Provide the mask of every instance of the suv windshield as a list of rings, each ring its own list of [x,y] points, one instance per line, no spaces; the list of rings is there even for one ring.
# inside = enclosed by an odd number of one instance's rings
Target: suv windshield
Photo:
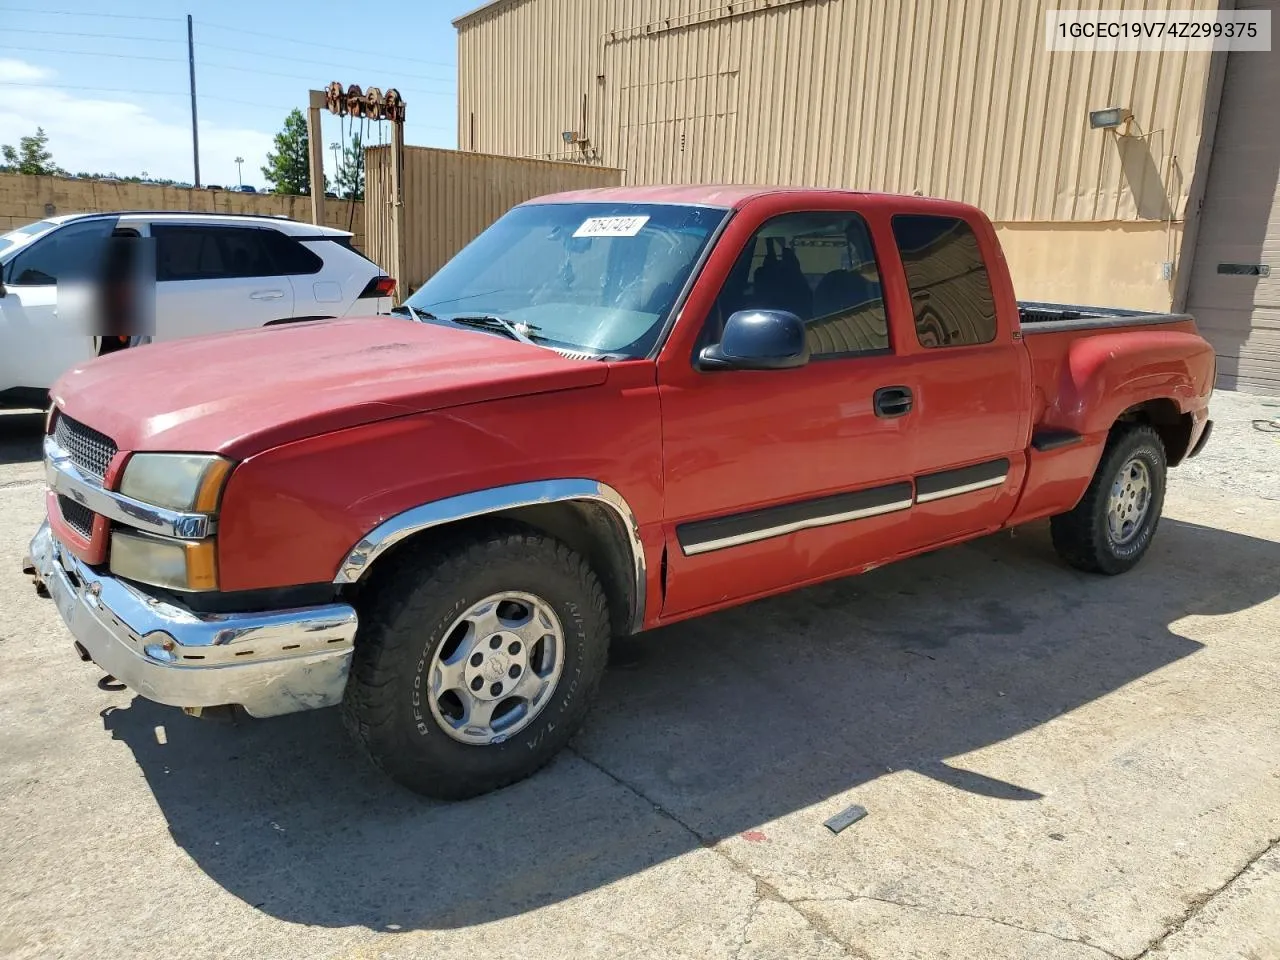
[[[666,319],[712,234],[729,213],[725,209],[682,205],[619,203],[560,203],[517,206],[482,233],[406,301],[411,308],[444,320],[494,315],[535,332],[539,344],[632,358],[644,357],[656,343]]]

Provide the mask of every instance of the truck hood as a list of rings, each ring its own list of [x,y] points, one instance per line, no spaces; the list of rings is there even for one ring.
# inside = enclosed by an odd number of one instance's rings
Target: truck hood
[[[53,386],[53,399],[66,414],[110,436],[121,450],[213,452],[239,459],[286,442],[367,423],[464,404],[602,384],[609,374],[605,362],[569,359],[553,351],[479,331],[456,329],[387,316],[303,323],[155,344],[111,354],[71,369]]]

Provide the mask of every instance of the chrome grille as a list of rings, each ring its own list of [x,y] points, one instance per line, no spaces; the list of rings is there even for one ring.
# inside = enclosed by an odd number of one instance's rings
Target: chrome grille
[[[65,523],[86,539],[91,539],[93,521],[95,514],[85,506],[65,496],[59,495],[58,500],[60,510]]]
[[[69,454],[73,464],[82,472],[102,480],[105,476],[109,463],[117,451],[115,443],[107,436],[59,412],[55,421],[53,436],[56,443]]]

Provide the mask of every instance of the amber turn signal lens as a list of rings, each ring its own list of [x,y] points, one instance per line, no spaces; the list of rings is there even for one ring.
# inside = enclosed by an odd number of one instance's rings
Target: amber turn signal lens
[[[150,534],[117,530],[111,534],[109,567],[114,575],[141,583],[189,592],[217,590],[218,585],[216,558],[216,543],[213,539],[198,541],[182,541]]]
[[[203,474],[194,502],[194,511],[204,513],[212,513],[217,509],[220,497],[228,475],[232,467],[231,461],[219,458],[210,461]]]

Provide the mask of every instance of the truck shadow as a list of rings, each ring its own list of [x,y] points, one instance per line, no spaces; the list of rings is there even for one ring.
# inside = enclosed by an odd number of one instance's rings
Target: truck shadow
[[[44,413],[40,411],[12,410],[0,410],[0,465],[40,461],[42,456],[41,446],[43,439]]]
[[[573,897],[905,768],[1011,803],[1038,801],[1036,790],[972,773],[948,759],[1014,737],[1197,652],[1202,645],[1177,634],[1180,618],[1244,610],[1273,596],[1280,544],[1166,519],[1147,562],[1128,576],[1106,579],[1074,573],[1055,562],[1044,528],[1025,529],[659,631],[618,645],[593,717],[570,751],[530,781],[473,801],[450,805],[427,802],[387,782],[354,752],[333,710],[240,724],[197,721],[140,699],[104,715],[105,729],[132,749],[177,842],[214,881],[255,908],[294,923],[393,930],[449,928],[486,922]]]

